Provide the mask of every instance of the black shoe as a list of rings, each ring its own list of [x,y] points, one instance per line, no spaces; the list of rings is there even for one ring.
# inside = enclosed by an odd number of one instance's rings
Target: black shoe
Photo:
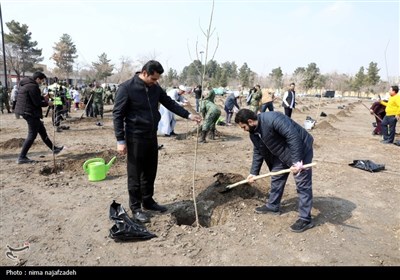
[[[168,209],[164,206],[160,205],[155,202],[151,204],[143,204],[143,208],[146,210],[157,211],[163,213],[161,212],[166,212]]]
[[[163,144],[159,145],[158,146],[158,150],[162,149],[163,148]]]
[[[170,136],[177,136],[179,134],[176,134],[173,130],[170,134]]]
[[[314,227],[314,223],[313,225],[312,221],[307,221],[302,219],[298,219],[294,224],[290,226],[290,230],[293,232],[299,233],[311,228]]]
[[[37,161],[33,160],[32,160],[26,157],[22,158],[18,158],[17,160],[17,164],[23,164],[30,163],[34,163]]]
[[[61,126],[60,125],[61,129],[65,130],[69,130],[70,128],[70,126]]]
[[[258,207],[255,208],[255,212],[259,214],[265,214],[280,215],[280,211],[275,211],[269,208],[265,205]]]
[[[164,134],[165,137],[171,137],[171,135],[169,134]]]
[[[62,147],[54,147],[54,151],[53,152],[54,154],[58,154],[63,150],[64,146],[60,146]]]
[[[150,222],[150,219],[143,211],[139,210],[137,211],[133,211],[134,216],[134,220],[135,219],[143,223],[147,223]]]

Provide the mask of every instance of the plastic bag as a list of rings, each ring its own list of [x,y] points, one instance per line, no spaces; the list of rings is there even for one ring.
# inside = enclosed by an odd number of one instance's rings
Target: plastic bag
[[[148,231],[145,226],[136,222],[130,218],[121,204],[115,202],[115,199],[110,206],[110,211],[109,216],[111,220],[115,222],[115,223],[110,230],[110,237],[116,241],[126,241],[145,240],[157,237],[156,235]]]
[[[383,164],[377,164],[369,160],[353,160],[353,163],[348,164],[353,167],[368,171],[373,172],[377,172],[385,169],[385,165]]]

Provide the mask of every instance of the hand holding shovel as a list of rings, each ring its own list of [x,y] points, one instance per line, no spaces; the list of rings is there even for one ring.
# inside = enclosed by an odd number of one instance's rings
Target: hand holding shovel
[[[292,171],[289,169],[285,169],[275,172],[271,172],[264,174],[252,177],[252,181],[266,177],[278,175],[286,173],[290,173]],[[226,185],[225,190],[229,190],[237,186],[247,183],[249,183],[249,181],[248,179],[244,179],[244,180],[238,182],[227,186]],[[309,163],[311,164],[307,164],[303,165],[303,169],[309,168],[316,165],[316,163]]]

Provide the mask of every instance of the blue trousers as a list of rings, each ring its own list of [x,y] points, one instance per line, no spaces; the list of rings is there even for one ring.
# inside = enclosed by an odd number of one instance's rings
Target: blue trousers
[[[261,112],[265,112],[267,108],[270,111],[274,111],[273,101],[271,101],[266,103],[265,103],[261,105],[261,109],[260,110]]]
[[[294,176],[297,191],[299,200],[299,206],[298,210],[299,214],[299,218],[307,221],[311,221],[311,211],[313,202],[312,183],[312,168],[302,171],[298,174]],[[284,190],[289,174],[289,173],[280,175],[272,176],[271,179],[271,186],[269,198],[267,203],[267,207],[278,212],[280,205]],[[273,167],[271,171],[274,172],[290,168],[285,164],[283,163],[276,157],[273,163]],[[306,156],[303,160],[303,164],[307,164],[312,162],[313,154],[312,149]]]

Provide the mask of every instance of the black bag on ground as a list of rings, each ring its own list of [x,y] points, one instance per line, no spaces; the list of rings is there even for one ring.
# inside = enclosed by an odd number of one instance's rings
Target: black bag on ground
[[[111,220],[115,222],[115,224],[110,230],[110,237],[116,241],[126,241],[145,240],[157,237],[156,235],[148,231],[145,226],[136,222],[130,218],[121,204],[115,202],[115,199],[110,206],[110,211],[109,216]]]
[[[353,160],[353,163],[348,164],[353,167],[368,171],[373,172],[377,172],[385,169],[385,165],[383,164],[377,164],[369,160]]]

